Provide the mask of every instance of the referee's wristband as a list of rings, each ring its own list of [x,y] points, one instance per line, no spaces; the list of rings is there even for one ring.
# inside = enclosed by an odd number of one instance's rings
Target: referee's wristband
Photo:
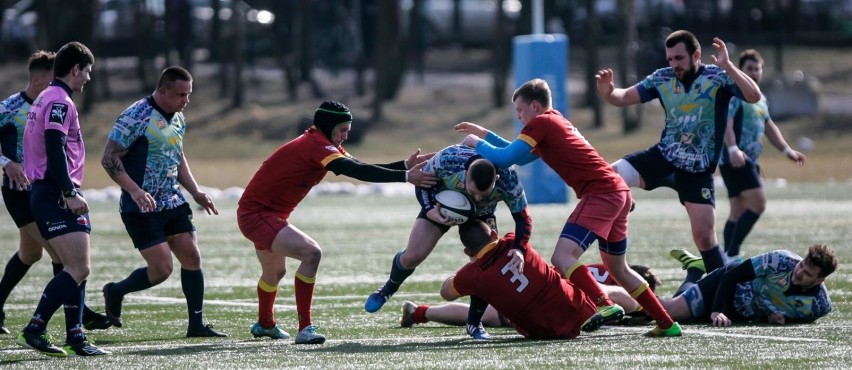
[[[4,156],[0,155],[0,167],[6,168],[5,167],[8,163],[12,162],[12,160]]]
[[[794,151],[795,152],[789,145],[784,147],[783,152],[785,155],[789,156],[793,155]]]
[[[732,145],[727,147],[728,151],[729,154],[733,154],[734,152],[739,150],[738,146],[736,145]]]

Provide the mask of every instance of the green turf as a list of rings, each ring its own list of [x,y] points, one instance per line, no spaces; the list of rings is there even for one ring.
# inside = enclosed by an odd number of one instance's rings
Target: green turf
[[[438,288],[443,280],[465,261],[454,230],[443,239],[433,253],[380,312],[369,315],[362,310],[365,297],[386,279],[393,254],[404,246],[418,206],[413,196],[392,198],[333,195],[307,198],[290,220],[318,241],[324,250],[314,301],[313,318],[330,341],[321,346],[296,346],[283,341],[254,340],[247,330],[256,318],[255,287],[260,271],[252,248],[235,226],[235,201],[220,201],[220,216],[207,216],[196,210],[195,217],[207,285],[205,313],[213,325],[231,335],[224,339],[185,339],[186,316],[178,271],[162,285],[126,297],[123,314],[124,328],[90,332],[88,337],[114,354],[94,359],[51,359],[15,345],[13,335],[0,335],[0,365],[18,368],[145,368],[304,368],[321,369],[356,368],[659,368],[840,368],[852,363],[852,297],[852,274],[849,270],[852,234],[850,184],[799,184],[767,188],[768,208],[744,246],[744,254],[751,255],[778,248],[790,249],[800,254],[813,242],[825,242],[837,251],[842,267],[828,280],[835,311],[812,326],[739,326],[722,329],[686,324],[683,338],[650,339],[640,336],[647,328],[609,328],[568,341],[527,341],[508,329],[490,329],[496,339],[487,343],[471,342],[460,328],[430,324],[409,329],[398,328],[400,304],[405,300],[439,304]],[[668,257],[669,248],[682,247],[694,250],[684,210],[669,189],[650,192],[636,191],[637,209],[631,216],[629,262],[653,265],[664,281],[658,293],[664,296],[672,294],[683,274],[678,263]],[[100,289],[105,282],[123,278],[144,262],[129,242],[113,203],[92,204],[92,273],[89,280],[88,302],[100,311],[104,307]],[[15,333],[23,327],[52,272],[44,260],[33,267],[6,303],[7,324]],[[550,256],[556,237],[576,201],[566,205],[536,205],[531,208],[534,225],[533,245],[545,256]],[[277,318],[284,329],[296,335],[292,277],[297,265],[291,261],[277,298]],[[0,218],[0,255],[3,264],[16,248],[17,232],[4,209]],[[55,339],[62,341],[64,322],[61,310],[49,325]],[[503,233],[512,230],[511,218],[501,204],[498,216]],[[729,208],[722,192],[716,220],[723,221]],[[584,262],[599,261],[596,248],[584,255]]]

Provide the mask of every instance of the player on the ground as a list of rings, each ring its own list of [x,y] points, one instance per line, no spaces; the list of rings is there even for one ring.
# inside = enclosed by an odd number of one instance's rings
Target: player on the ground
[[[259,337],[265,336],[274,339],[289,339],[289,335],[276,324],[273,308],[279,284],[286,272],[285,259],[289,257],[300,261],[294,280],[294,290],[298,320],[298,331],[295,344],[322,344],[327,338],[317,332],[318,327],[312,323],[311,307],[317,272],[323,252],[316,241],[288,221],[290,215],[313,187],[318,184],[329,171],[367,182],[408,182],[418,186],[432,186],[437,181],[434,175],[421,171],[423,163],[434,154],[421,155],[419,149],[405,160],[379,165],[362,163],[351,156],[342,146],[352,127],[352,114],[344,104],[334,101],[324,101],[315,112],[312,126],[300,136],[278,148],[261,166],[249,182],[239,202],[237,217],[240,230],[246,238],[253,242],[263,272],[257,284],[258,303],[258,320],[251,328],[252,336]]]
[[[2,150],[0,157],[0,165],[4,172],[2,188],[2,200],[19,230],[19,247],[6,265],[0,284],[0,333],[5,334],[11,333],[5,325],[5,314],[3,308],[10,293],[26,274],[31,266],[41,258],[44,250],[51,258],[54,275],[63,270],[64,266],[55,251],[41,236],[30,209],[30,183],[23,170],[23,137],[28,112],[35,98],[53,81],[53,64],[56,53],[44,51],[35,51],[28,60],[29,82],[24,90],[12,95],[0,103],[0,146]],[[92,310],[85,304],[83,315],[83,323],[86,330],[109,328],[110,324],[106,316]]]
[[[480,157],[472,147],[461,145],[451,145],[438,152],[424,167],[425,171],[434,172],[440,179],[439,184],[429,189],[416,188],[417,198],[421,205],[421,209],[414,223],[405,249],[397,253],[393,259],[389,279],[378,289],[369,295],[365,303],[365,310],[370,313],[378,311],[399,288],[402,284],[429,255],[446,232],[457,223],[441,215],[439,206],[435,199],[435,195],[446,189],[464,192],[471,198],[477,211],[476,219],[484,221],[496,230],[497,226],[495,211],[497,203],[503,201],[508,207],[515,222],[515,232],[517,236],[513,249],[507,252],[514,254],[513,263],[522,269],[523,262],[521,245],[529,240],[532,228],[525,194],[516,172],[511,166],[495,167],[491,162]],[[488,305],[472,296],[471,310],[466,328],[468,334],[477,339],[488,339],[488,335],[480,322],[481,316]]]
[[[608,322],[620,320],[625,310],[609,299],[579,259],[592,243],[597,240],[602,262],[618,283],[628,291],[658,324],[645,335],[655,337],[681,336],[681,327],[671,319],[641,276],[629,268],[626,260],[628,215],[633,202],[629,188],[622,179],[568,120],[552,107],[552,95],[547,82],[541,79],[534,79],[525,83],[514,92],[512,99],[517,117],[524,125],[519,136],[512,143],[476,124],[463,122],[454,126],[457,131],[468,133],[463,144],[475,146],[478,153],[500,166],[528,163],[539,157],[561,177],[575,192],[580,200],[567,220],[555,247],[551,260],[557,269],[595,301],[600,312],[583,325],[584,330],[591,331]]]
[[[150,288],[165,281],[173,271],[172,253],[181,265],[181,285],[186,299],[188,319],[187,337],[223,337],[228,336],[213,329],[203,318],[204,277],[191,209],[180,189],[180,184],[208,214],[219,214],[211,197],[202,191],[193,176],[184,152],[183,141],[186,125],[183,113],[192,92],[192,76],[186,69],[172,65],[162,72],[155,92],[133,103],[120,114],[108,137],[101,163],[108,174],[122,189],[119,205],[120,216],[135,247],[146,261],[147,266],[135,270],[124,280],[107,283],[103,288],[107,316],[116,327],[122,327],[121,304],[126,294]]]
[[[811,322],[829,313],[832,307],[828,292],[824,284],[824,279],[835,271],[838,261],[834,251],[824,244],[815,244],[809,247],[804,258],[786,250],[776,250],[758,255],[740,262],[731,263],[711,272],[697,281],[688,278],[678,290],[674,299],[661,300],[674,319],[689,321],[709,321],[715,326],[729,326],[734,322],[766,322],[780,325],[797,322]],[[700,259],[683,251],[689,257],[681,260],[686,269],[699,269],[700,265],[694,262]]]
[[[402,306],[402,316],[399,323],[403,327],[410,327],[416,324],[423,324],[431,321],[444,324],[461,326],[466,324],[469,308],[469,304],[457,302],[448,302],[437,305],[418,305],[410,301],[405,301]],[[634,300],[624,288],[620,287],[602,264],[591,264],[586,266],[609,298],[621,306],[632,317],[625,316],[626,321],[632,323],[647,322],[648,316],[641,310],[641,306]],[[483,326],[498,327],[512,326],[505,318],[490,305],[482,317]],[[650,268],[640,265],[631,265],[630,267],[644,278],[653,292],[660,283],[660,280]]]
[[[723,151],[719,168],[727,190],[730,204],[730,213],[723,230],[723,239],[728,260],[739,258],[741,244],[766,208],[766,199],[760,178],[760,167],[757,161],[763,150],[763,140],[764,132],[770,143],[792,161],[801,166],[805,163],[805,155],[792,149],[784,139],[779,129],[770,117],[766,97],[762,96],[758,103],[750,104],[738,98],[732,98],[728,110],[728,122],[725,137],[725,144],[729,150]],[[750,49],[741,53],[739,60],[739,68],[758,84],[761,80],[763,75],[763,59],[757,51]]]
[[[616,106],[624,106],[659,100],[666,114],[665,125],[659,142],[647,149],[630,154],[611,164],[629,186],[650,190],[664,185],[675,189],[688,214],[694,242],[700,252],[709,271],[722,266],[725,260],[724,253],[717,241],[715,233],[715,199],[713,177],[723,143],[728,103],[734,95],[752,103],[757,102],[762,97],[757,84],[730,61],[725,43],[720,38],[714,38],[713,45],[719,53],[713,56],[714,65],[701,64],[701,47],[696,37],[688,31],[680,30],[670,34],[665,41],[666,53],[669,67],[659,69],[634,86],[627,88],[614,88],[612,69],[600,70],[596,76],[598,94],[607,102]]]
[[[474,220],[459,226],[459,233],[466,252],[473,260],[461,268],[443,283],[440,296],[449,301],[468,295],[479,296],[507,318],[513,327],[525,337],[536,339],[570,339],[576,337],[584,323],[594,316],[599,316],[595,302],[582,291],[562,277],[562,273],[548,263],[525,242],[522,247],[525,255],[522,271],[514,262],[510,250],[514,248],[515,234],[509,233],[499,240],[496,233],[484,221]]]
[[[90,76],[95,59],[89,48],[78,42],[68,42],[56,53],[53,68],[55,78],[47,88],[38,95],[29,110],[24,135],[24,173],[31,182],[30,208],[41,235],[53,248],[64,266],[46,285],[31,320],[17,338],[17,343],[47,355],[56,357],[105,355],[109,353],[88,343],[82,324],[86,280],[90,272],[89,237],[91,229],[87,203],[79,189],[82,185],[85,155],[85,149],[76,107],[71,97],[73,92],[81,93]],[[60,306],[64,306],[66,327],[66,343],[64,347],[54,346],[47,332],[47,324]]]

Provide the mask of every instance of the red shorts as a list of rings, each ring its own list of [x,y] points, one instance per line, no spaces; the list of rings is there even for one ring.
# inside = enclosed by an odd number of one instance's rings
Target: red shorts
[[[237,213],[237,218],[239,229],[245,237],[254,243],[255,249],[270,251],[274,240],[282,229],[289,225],[288,221],[279,213],[275,212],[248,210],[242,208],[238,208]]]
[[[632,196],[630,190],[599,194],[587,194],[580,201],[570,216],[567,222],[576,224],[585,228],[609,242],[618,242],[626,239],[627,235],[628,216],[632,203]]]

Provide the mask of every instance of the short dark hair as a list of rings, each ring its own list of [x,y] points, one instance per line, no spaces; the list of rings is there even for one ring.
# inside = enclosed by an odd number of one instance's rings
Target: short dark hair
[[[479,191],[485,191],[491,186],[495,179],[496,175],[496,169],[493,163],[484,158],[480,158],[473,161],[469,166],[466,172],[466,176],[473,180],[474,184]]]
[[[89,65],[94,63],[95,59],[90,49],[80,42],[72,41],[62,46],[56,54],[53,66],[54,76],[60,78],[67,76],[75,65],[79,65],[81,69],[82,69]]]
[[[657,287],[661,285],[661,282],[659,278],[656,274],[654,270],[646,266],[642,265],[630,265],[629,267],[633,270],[637,272],[648,284],[650,290],[655,291]]]
[[[552,100],[551,91],[548,84],[545,80],[537,78],[526,82],[513,93],[512,100],[514,102],[519,98],[523,99],[525,103],[530,103],[533,101],[537,101],[545,108],[551,108]]]
[[[55,53],[50,51],[38,50],[31,54],[28,60],[28,71],[31,75],[36,72],[52,72],[54,64],[55,57]]]
[[[184,68],[177,66],[170,66],[163,70],[163,71],[158,82],[157,88],[166,87],[172,86],[174,82],[178,80],[185,81],[191,81],[193,80],[192,76],[189,71]]]
[[[747,49],[741,53],[739,58],[738,66],[741,70],[746,62],[746,61],[750,60],[762,65],[764,62],[759,52],[754,49]]]
[[[479,219],[473,219],[458,226],[458,230],[459,236],[462,243],[465,248],[465,253],[469,256],[473,256],[492,241],[491,234],[491,227],[483,221]]]
[[[700,44],[698,40],[695,35],[688,31],[684,30],[680,30],[672,32],[666,39],[665,44],[666,48],[671,48],[675,47],[679,43],[684,43],[687,52],[691,57],[695,52],[696,50],[700,50]]]
[[[810,246],[804,260],[810,264],[819,268],[820,272],[818,277],[824,278],[833,273],[837,267],[838,261],[834,251],[825,244],[815,244]]]

